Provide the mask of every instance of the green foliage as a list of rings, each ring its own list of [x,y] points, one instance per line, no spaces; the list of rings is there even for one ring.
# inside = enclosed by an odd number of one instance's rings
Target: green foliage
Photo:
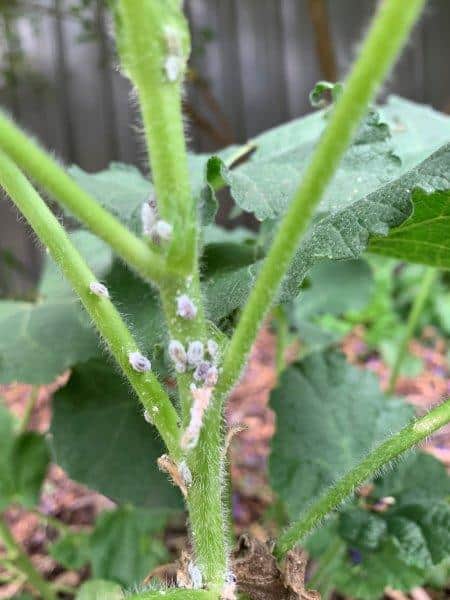
[[[320,563],[325,547],[338,543],[342,550],[336,559],[330,562],[322,585],[336,588],[340,593],[364,600],[369,600],[381,597],[386,587],[407,591],[428,581],[430,572],[441,565],[450,553],[450,506],[448,500],[450,493],[450,479],[443,465],[428,454],[412,454],[375,480],[373,488],[369,495],[354,502],[341,511],[334,522],[323,530],[312,535],[307,545],[310,552]],[[384,498],[388,498],[390,502],[382,509]]]
[[[46,256],[42,279],[37,292],[36,302],[12,301],[0,301],[0,325],[2,333],[0,341],[0,383],[8,383],[14,381],[36,384],[43,384],[51,382],[59,375],[75,364],[99,353],[97,337],[85,312],[68,284],[63,280],[54,263]],[[87,232],[79,231],[71,236],[74,243],[90,264],[97,276],[101,278],[108,272],[112,263],[112,253],[105,244]]]
[[[169,482],[166,475],[157,470],[156,460],[164,452],[162,443],[145,420],[129,388],[120,375],[114,372],[109,364],[100,360],[92,360],[74,368],[68,385],[55,393],[52,425],[53,445],[57,461],[72,478],[122,503],[131,503],[138,506],[176,508],[181,506],[178,492]]]
[[[272,442],[272,451],[270,459],[270,483],[286,505],[288,514],[292,518],[301,514],[312,500],[359,462],[376,443],[383,440],[387,431],[394,433],[408,422],[413,410],[398,399],[385,399],[375,375],[347,364],[343,356],[333,352],[326,352],[308,356],[285,371],[271,397],[271,406],[276,414],[276,432]]]
[[[98,579],[93,579],[86,582],[80,587],[76,596],[76,600],[123,600],[123,595],[121,587],[117,584],[109,581]]]
[[[42,484],[45,478],[50,459],[50,453],[44,437],[34,432],[16,433],[15,420],[9,411],[4,407],[0,405],[0,512],[11,504],[17,503],[27,508],[34,508],[38,502]]]
[[[60,564],[67,569],[71,569],[78,570],[88,563],[90,559],[90,534],[83,532],[69,532],[61,537],[55,542],[49,546],[49,554]]]

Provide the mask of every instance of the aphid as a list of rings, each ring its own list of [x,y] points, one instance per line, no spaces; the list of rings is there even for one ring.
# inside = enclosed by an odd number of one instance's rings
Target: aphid
[[[162,220],[158,220],[155,225],[153,229],[153,233],[159,240],[167,241],[171,239],[173,231],[173,226],[166,222]]]
[[[188,347],[187,356],[187,360],[190,365],[196,367],[203,361],[204,353],[204,346],[201,341],[195,340],[197,341],[190,342]]]
[[[89,288],[92,293],[100,297],[110,298],[109,297],[109,292],[106,286],[100,283],[100,282],[95,281],[90,283]]]
[[[182,343],[177,340],[171,340],[169,344],[169,356],[174,363],[176,371],[180,373],[184,373],[186,369],[187,359],[187,355],[184,347]]]
[[[144,418],[146,422],[152,425],[154,425],[154,422],[150,414],[146,409],[144,412]]]
[[[188,487],[192,484],[192,474],[186,462],[182,461],[181,463],[180,461],[178,468],[180,476],[184,482],[187,488]]]
[[[128,356],[129,362],[133,369],[138,372],[143,373],[151,370],[151,364],[150,360],[139,352],[135,351],[136,352],[130,352]]]
[[[191,299],[187,295],[183,294],[177,298],[177,315],[185,319],[191,320],[195,318],[197,314],[197,308]]]
[[[213,365],[211,365],[208,370],[205,377],[205,382],[208,387],[212,387],[216,385],[218,380],[218,377],[219,373],[217,367]]]
[[[144,203],[141,208],[141,215],[142,231],[145,236],[151,237],[152,235],[153,229],[157,221],[158,217],[156,202],[152,196],[149,201]]]
[[[200,589],[203,585],[203,581],[202,574],[198,566],[197,566],[191,561],[189,563],[187,568],[191,581],[192,588],[196,589]]]
[[[183,450],[192,450],[197,444],[203,423],[203,416],[209,405],[212,393],[212,388],[196,388],[194,384],[191,388],[191,392],[194,400],[190,412],[190,422],[181,439],[181,446]]]
[[[207,349],[208,353],[213,360],[217,359],[219,354],[219,346],[216,341],[212,339],[208,339],[207,344]]]
[[[178,80],[183,69],[183,63],[184,63],[183,59],[178,56],[174,55],[169,55],[166,59],[164,64],[164,68],[167,79],[170,83],[174,83]]]
[[[198,365],[194,372],[193,376],[196,381],[200,381],[205,382],[208,375],[208,373],[212,366],[211,363],[202,361]]]

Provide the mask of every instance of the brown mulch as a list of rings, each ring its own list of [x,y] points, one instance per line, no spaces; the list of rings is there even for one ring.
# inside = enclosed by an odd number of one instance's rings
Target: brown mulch
[[[267,462],[275,426],[274,416],[268,406],[269,396],[276,382],[274,363],[274,337],[268,329],[264,329],[260,335],[251,356],[246,373],[230,399],[227,416],[230,427],[241,425],[247,426],[235,436],[231,445],[233,492],[233,512],[237,534],[248,530],[254,538],[264,542],[269,533],[260,524],[261,517],[274,500],[267,478]],[[423,360],[423,371],[416,377],[400,377],[395,391],[414,405],[419,415],[450,394],[450,378],[446,343],[433,328],[426,328],[421,339],[412,341],[410,351]],[[111,500],[70,480],[59,467],[52,465],[45,484],[39,509],[43,514],[58,519],[75,530],[91,526],[100,512],[115,506]],[[47,543],[57,538],[58,533],[54,526],[43,523],[34,514],[15,508],[8,511],[7,517],[16,538],[25,548],[40,571],[48,578],[75,588],[90,575],[86,569],[79,572],[64,571],[46,552]],[[357,327],[344,341],[342,348],[349,362],[370,370],[378,375],[382,386],[386,386],[390,371],[378,356],[370,353],[363,340],[363,331]],[[47,431],[50,423],[52,392],[65,382],[64,376],[50,386],[41,387],[28,427],[43,432]],[[17,384],[0,387],[0,393],[13,413],[22,417],[30,392],[30,386]],[[433,454],[450,468],[450,425],[428,440],[425,449]],[[14,584],[0,585],[0,599],[10,598],[20,589]]]

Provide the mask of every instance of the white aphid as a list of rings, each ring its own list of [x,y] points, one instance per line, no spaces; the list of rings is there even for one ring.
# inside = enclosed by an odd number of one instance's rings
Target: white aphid
[[[166,59],[164,64],[164,68],[167,79],[171,84],[177,82],[182,72],[184,62],[182,58],[178,56],[174,55],[169,55]]]
[[[150,360],[139,352],[135,351],[136,352],[130,352],[128,356],[129,362],[133,369],[138,372],[143,373],[151,370],[151,364]]]
[[[180,476],[187,488],[188,487],[192,484],[192,474],[186,462],[187,461],[183,461],[179,463],[179,467],[178,468]]]
[[[191,450],[196,447],[200,434],[203,423],[204,414],[209,405],[212,393],[212,388],[196,388],[195,385],[191,385],[191,390],[193,401],[190,412],[190,422],[181,439],[181,446],[183,450]]]
[[[90,283],[89,288],[92,293],[100,297],[110,298],[109,297],[109,292],[106,286],[100,283],[100,282],[95,281]]]
[[[182,343],[177,340],[171,340],[169,344],[169,348],[168,350],[169,356],[174,363],[175,369],[177,372],[181,373],[185,372],[187,363],[187,356],[186,351]]]
[[[211,358],[211,359],[215,360],[218,358],[219,352],[219,347],[218,343],[214,340],[212,339],[208,339],[207,344],[207,349],[208,353]]]
[[[203,585],[203,581],[202,574],[198,566],[196,566],[194,562],[189,562],[187,569],[191,580],[192,588],[196,589],[200,589]]]
[[[152,197],[149,201],[144,203],[141,208],[141,215],[142,231],[145,236],[151,237],[153,233],[153,229],[156,223],[158,218],[158,214],[156,208],[156,202]]]
[[[208,387],[212,387],[216,385],[218,380],[219,373],[217,367],[213,365],[211,365],[206,374],[205,378],[205,382]]]
[[[212,366],[211,363],[202,361],[198,365],[195,370],[193,376],[196,381],[200,381],[205,382],[209,371]]]
[[[200,341],[196,340],[189,343],[188,347],[187,356],[187,360],[190,366],[196,367],[203,361],[204,353],[204,344]]]
[[[187,295],[183,294],[177,298],[177,315],[185,319],[191,320],[195,318],[197,314],[197,308],[191,299]]]
[[[150,414],[146,409],[144,412],[144,418],[146,422],[152,425],[154,425],[154,422]]]
[[[162,220],[158,220],[155,225],[152,233],[160,240],[167,241],[171,239],[173,231],[173,226],[168,223]]]

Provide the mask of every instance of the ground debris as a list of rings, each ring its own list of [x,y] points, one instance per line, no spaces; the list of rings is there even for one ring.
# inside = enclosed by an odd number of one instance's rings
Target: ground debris
[[[275,558],[271,553],[270,544],[262,542],[245,534],[239,538],[237,546],[233,553],[232,561],[232,569],[237,581],[237,589],[248,596],[252,600],[321,600],[318,592],[305,589],[305,574],[307,558],[303,550],[297,549],[288,552],[283,565],[279,567]]]

